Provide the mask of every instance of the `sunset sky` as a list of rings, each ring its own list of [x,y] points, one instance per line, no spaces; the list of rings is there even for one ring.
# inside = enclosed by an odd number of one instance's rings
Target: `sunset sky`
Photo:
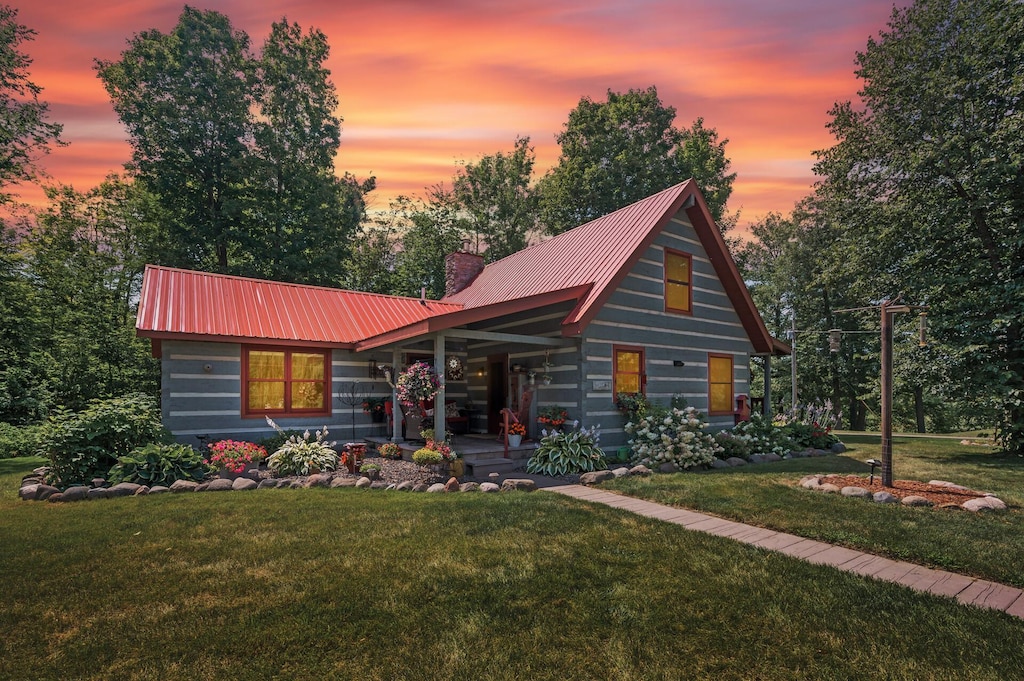
[[[677,126],[685,127],[700,115],[728,141],[727,153],[738,176],[729,205],[745,226],[771,211],[788,212],[812,187],[812,151],[830,145],[826,113],[834,101],[855,98],[854,56],[887,24],[893,0],[651,0],[571,2],[524,0],[351,1],[347,0],[214,0],[192,4],[227,14],[236,28],[247,32],[258,50],[274,21],[282,18],[324,31],[331,45],[330,67],[344,121],[337,169],[363,177],[376,174],[379,188],[370,196],[371,209],[383,209],[396,194],[422,195],[424,187],[452,178],[457,162],[511,148],[516,135],[529,136],[537,151],[537,177],[556,163],[559,151],[554,138],[582,95],[603,101],[608,88],[619,91],[656,85],[663,102],[677,108]],[[184,7],[182,3],[153,0],[7,0],[19,11],[18,20],[39,33],[25,48],[34,60],[30,74],[51,106],[51,120],[63,123],[67,145],[41,160],[52,180],[88,190],[130,158],[126,136],[93,69],[93,59],[117,59],[131,36],[149,28],[170,32]],[[32,203],[41,201],[40,192],[24,187],[20,197]]]

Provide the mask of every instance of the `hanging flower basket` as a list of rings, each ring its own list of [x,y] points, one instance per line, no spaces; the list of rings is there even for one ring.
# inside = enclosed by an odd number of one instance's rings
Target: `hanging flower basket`
[[[439,390],[440,384],[439,378],[430,365],[424,362],[416,362],[400,373],[396,383],[396,394],[399,401],[403,404],[409,406],[418,406],[421,401],[429,400],[433,398]]]

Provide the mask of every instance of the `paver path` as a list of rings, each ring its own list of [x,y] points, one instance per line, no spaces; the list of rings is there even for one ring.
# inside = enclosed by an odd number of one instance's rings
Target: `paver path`
[[[996,583],[940,570],[931,569],[781,532],[756,527],[688,510],[676,508],[580,485],[544,485],[543,489],[579,499],[626,510],[644,516],[684,526],[688,529],[728,538],[765,549],[778,552],[813,563],[831,566],[841,570],[906,586],[918,591],[952,597],[964,604],[999,610],[1024,620],[1024,590]]]

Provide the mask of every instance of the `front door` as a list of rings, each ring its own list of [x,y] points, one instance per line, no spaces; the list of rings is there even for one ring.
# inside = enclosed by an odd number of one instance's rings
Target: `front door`
[[[498,433],[502,422],[500,411],[507,406],[508,354],[488,356],[487,363],[487,420],[489,433]]]

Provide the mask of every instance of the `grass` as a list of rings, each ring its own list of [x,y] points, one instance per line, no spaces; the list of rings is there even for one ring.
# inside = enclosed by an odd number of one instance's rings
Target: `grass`
[[[67,504],[20,502],[11,494],[22,473],[38,463],[0,460],[0,572],[5,596],[0,615],[0,678],[65,679],[524,679],[1004,679],[1024,668],[1024,623],[1001,613],[971,608],[659,522],[548,493],[434,495],[321,489],[133,497]]]
[[[947,439],[894,438],[894,479],[926,480],[941,479],[995,494],[1010,506],[1007,512],[978,514],[957,510],[924,509],[879,504],[812,492],[795,485],[803,475],[814,473],[868,474],[870,468],[862,461],[881,456],[878,437],[843,436],[850,450],[844,456],[789,460],[771,464],[686,474],[620,479],[606,483],[605,487],[635,496],[878,554],[993,580],[1024,588],[1024,511],[1024,458],[1000,456],[987,447],[965,446]]]

